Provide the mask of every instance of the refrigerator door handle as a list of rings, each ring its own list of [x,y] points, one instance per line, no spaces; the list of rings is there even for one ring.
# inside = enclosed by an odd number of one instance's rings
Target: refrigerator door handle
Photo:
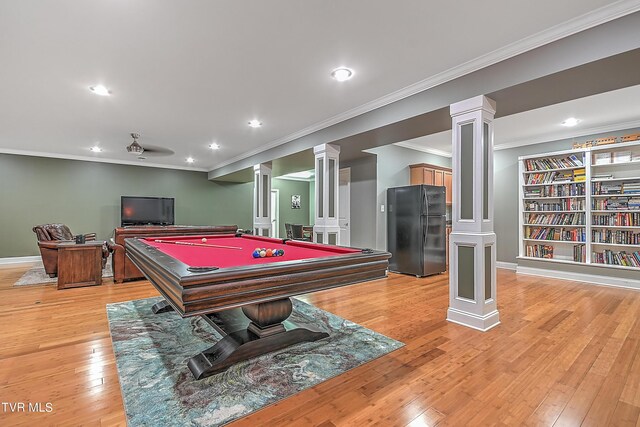
[[[422,199],[421,214],[424,215],[428,215],[428,208],[426,191],[423,190],[422,193]]]
[[[422,228],[423,228],[422,233],[422,239],[423,245],[425,241],[426,242],[428,235],[428,227],[427,220],[425,217]]]

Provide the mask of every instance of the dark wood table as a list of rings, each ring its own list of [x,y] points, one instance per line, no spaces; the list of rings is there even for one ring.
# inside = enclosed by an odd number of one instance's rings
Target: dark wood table
[[[298,343],[318,340],[328,337],[327,333],[295,326],[288,318],[292,311],[291,296],[338,287],[385,277],[390,256],[388,252],[325,245],[302,241],[236,234],[224,235],[168,237],[129,239],[125,241],[127,255],[166,299],[152,308],[155,314],[174,310],[183,317],[200,315],[222,334],[223,338],[216,345],[189,359],[188,366],[197,380],[225,370],[233,364]],[[251,255],[256,248],[284,250],[284,256],[266,258],[255,258]]]
[[[58,250],[58,279],[57,283],[58,289],[65,289],[85,286],[102,285],[102,252],[105,242],[101,241],[91,241],[83,244],[77,244],[74,242],[62,243],[57,246]]]

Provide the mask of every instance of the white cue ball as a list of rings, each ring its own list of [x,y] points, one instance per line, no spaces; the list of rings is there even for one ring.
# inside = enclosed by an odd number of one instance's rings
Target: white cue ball
[[[206,243],[207,242],[207,238],[203,238],[201,239],[202,243]]]

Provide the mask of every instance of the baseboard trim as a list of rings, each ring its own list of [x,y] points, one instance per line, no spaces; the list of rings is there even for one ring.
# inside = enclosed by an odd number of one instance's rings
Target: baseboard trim
[[[26,256],[22,257],[12,257],[0,258],[0,265],[23,264],[37,262],[41,260],[41,256]]]
[[[447,313],[447,321],[471,328],[480,331],[485,332],[499,325],[500,323],[498,310],[495,310],[487,315],[481,316],[466,312],[450,307],[449,306]]]
[[[640,280],[622,278],[609,276],[602,276],[553,270],[520,266],[518,266],[515,273],[544,277],[561,279],[581,282],[589,284],[612,287],[629,289],[640,290]]]
[[[513,271],[517,270],[518,264],[509,262],[496,261],[496,267],[499,268],[510,270],[514,270]]]

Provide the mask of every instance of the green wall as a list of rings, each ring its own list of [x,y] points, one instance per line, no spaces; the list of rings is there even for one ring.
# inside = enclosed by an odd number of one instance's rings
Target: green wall
[[[278,237],[285,238],[286,234],[284,224],[287,223],[309,225],[310,200],[309,197],[309,183],[304,181],[298,181],[275,178],[272,181],[272,189],[279,189],[279,233]],[[291,204],[291,195],[301,195],[301,209],[292,209]]]
[[[207,173],[147,167],[4,154],[0,154],[0,242],[0,257],[30,256],[39,254],[32,227],[38,224],[58,222],[67,224],[74,234],[96,232],[99,239],[105,240],[112,236],[113,229],[120,223],[120,199],[121,195],[172,197],[176,199],[175,214],[176,224],[195,225],[213,225],[236,224],[240,227],[250,228],[252,223],[251,201],[252,197],[252,184],[216,183],[207,180]]]

